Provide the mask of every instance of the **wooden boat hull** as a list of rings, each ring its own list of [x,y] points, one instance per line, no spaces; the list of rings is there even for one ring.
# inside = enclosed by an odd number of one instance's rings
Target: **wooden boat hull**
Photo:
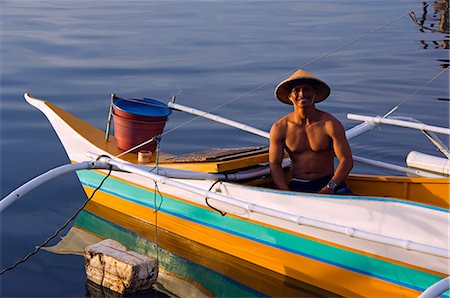
[[[113,172],[93,198],[87,210],[101,217],[105,217],[123,228],[132,230],[141,235],[148,235],[147,229],[153,225],[168,232],[291,279],[301,281],[342,296],[416,296],[431,285],[449,274],[448,267],[449,263],[448,256],[440,256],[406,249],[355,237],[348,235],[280,219],[267,215],[255,213],[212,200],[211,205],[228,213],[223,216],[208,206],[204,197],[144,178],[131,173]],[[312,194],[302,194],[228,183],[221,183],[213,185],[214,181],[184,180],[184,183],[207,190],[212,187],[213,191],[244,200],[251,204],[260,204],[280,211],[294,214],[299,217],[312,218],[335,225],[346,226],[383,236],[404,239],[417,243],[423,243],[448,251],[448,223],[449,213],[447,209],[415,202],[368,196],[354,196],[342,197]],[[29,102],[45,113],[54,127],[72,162],[76,163],[86,160],[85,152],[91,151],[111,155],[118,154],[113,142],[102,142],[98,131],[67,113],[50,104],[30,98]],[[76,173],[89,197],[107,173],[103,171],[80,171]],[[104,206],[109,212],[98,211],[95,206]]]
[[[422,203],[448,209],[450,208],[450,191],[449,178],[436,178],[414,177],[379,176],[365,175],[357,175],[353,174],[347,179],[347,183],[354,193],[359,194],[370,194],[371,196],[388,197],[401,199],[413,202]]]
[[[78,218],[74,224],[74,228],[104,239],[109,238],[121,242],[129,248],[142,254],[156,255],[155,243],[158,243],[160,266],[158,281],[167,289],[175,294],[179,293],[183,296],[192,296],[199,297],[203,294],[209,297],[221,296],[230,297],[259,297],[263,296],[278,297],[292,297],[321,296],[332,297],[337,295],[288,277],[214,249],[175,234],[170,233],[160,228],[156,231],[155,226],[134,217],[117,212],[91,201]],[[184,281],[190,285],[180,291],[179,287],[180,281]],[[176,279],[172,286],[164,283],[168,278]],[[188,295],[193,291],[197,292],[193,295]],[[119,222],[119,225],[113,222]]]

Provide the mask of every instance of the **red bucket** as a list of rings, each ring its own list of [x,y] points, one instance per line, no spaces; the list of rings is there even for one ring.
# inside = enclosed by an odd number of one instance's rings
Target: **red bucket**
[[[149,120],[145,121],[139,120],[135,120],[121,117],[113,113],[114,129],[114,134],[117,142],[117,146],[121,149],[125,151],[146,141],[162,133],[166,123],[166,121],[155,121]],[[147,150],[155,153],[156,147],[156,139],[148,144],[140,147],[132,152],[137,152],[141,150]]]
[[[163,103],[149,99],[130,100],[124,99],[114,99],[113,105],[114,134],[119,148],[125,151],[145,142],[162,133],[171,110]],[[136,152],[144,150],[155,152],[157,144],[155,140],[131,152]],[[137,101],[143,101],[142,103]]]

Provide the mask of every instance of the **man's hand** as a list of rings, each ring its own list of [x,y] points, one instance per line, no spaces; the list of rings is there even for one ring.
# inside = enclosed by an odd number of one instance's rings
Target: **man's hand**
[[[317,193],[322,194],[334,194],[334,191],[330,189],[326,186],[325,186]]]

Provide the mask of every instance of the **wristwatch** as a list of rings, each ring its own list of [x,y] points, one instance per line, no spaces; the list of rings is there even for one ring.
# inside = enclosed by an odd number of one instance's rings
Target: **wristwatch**
[[[330,181],[326,186],[326,187],[334,192],[334,191],[337,186],[337,185],[334,181]]]

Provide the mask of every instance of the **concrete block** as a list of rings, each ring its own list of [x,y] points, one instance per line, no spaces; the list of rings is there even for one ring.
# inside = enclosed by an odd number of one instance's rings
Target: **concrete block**
[[[158,272],[158,264],[156,259],[148,256],[141,255],[133,251],[128,251],[126,247],[112,239],[108,239],[86,247],[84,252],[85,260],[85,267],[87,279],[97,284],[110,289],[121,294],[126,293],[132,293],[151,288],[157,278]]]

